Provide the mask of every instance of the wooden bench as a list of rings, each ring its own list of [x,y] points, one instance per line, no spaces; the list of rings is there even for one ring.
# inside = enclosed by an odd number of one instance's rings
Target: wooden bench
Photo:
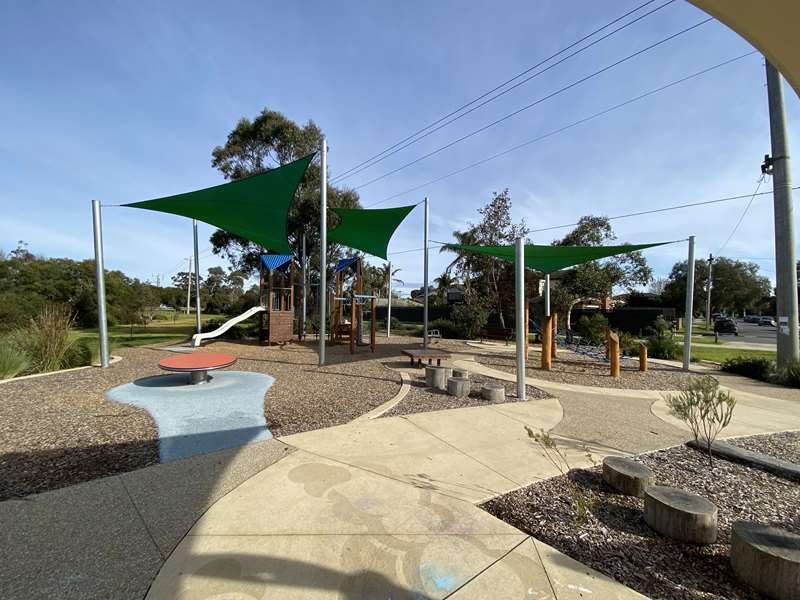
[[[495,326],[481,328],[479,333],[480,341],[485,339],[494,340],[501,340],[507,343],[514,337],[514,329]]]
[[[221,369],[232,365],[237,361],[237,357],[227,354],[203,352],[196,352],[194,353],[180,354],[168,357],[159,361],[158,366],[164,370],[174,372],[184,372],[189,373],[190,377],[189,383],[193,385],[207,383],[208,381],[208,371]]]
[[[422,361],[427,360],[429,366],[435,358],[437,362],[437,366],[441,366],[441,360],[451,358],[451,354],[443,350],[437,349],[431,349],[415,348],[413,349],[404,349],[400,352],[409,357],[411,361],[411,365],[414,366],[416,360],[418,368],[422,366]]]

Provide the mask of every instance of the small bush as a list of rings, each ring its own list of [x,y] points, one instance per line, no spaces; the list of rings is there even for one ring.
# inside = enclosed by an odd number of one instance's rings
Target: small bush
[[[768,381],[773,377],[775,369],[775,362],[769,358],[763,357],[758,357],[736,356],[725,360],[721,365],[722,370],[762,381]],[[800,377],[800,367],[796,373]]]
[[[608,320],[601,313],[596,313],[590,316],[586,315],[582,315],[574,327],[575,333],[583,338],[588,343],[592,345],[603,345],[606,340],[606,334],[608,330]]]
[[[26,371],[30,366],[30,358],[13,344],[4,341],[0,343],[0,379],[10,379]]]
[[[437,329],[443,338],[450,339],[465,339],[465,334],[464,330],[451,320],[445,319],[437,319],[429,323],[429,330]]]
[[[665,400],[672,414],[686,423],[690,428],[697,443],[704,442],[708,452],[710,464],[714,466],[711,450],[712,443],[717,436],[730,422],[736,402],[732,395],[719,389],[719,382],[711,376],[704,376],[690,379],[683,389],[679,394],[666,396]]]
[[[635,336],[626,332],[618,332],[621,351],[623,355],[634,357],[638,357],[639,353],[639,339]]]
[[[646,341],[648,349],[648,355],[653,358],[674,360],[680,356],[682,349],[680,344],[674,337],[671,327],[660,315],[652,327],[648,331],[649,334]]]
[[[461,304],[454,307],[451,313],[451,319],[457,330],[460,332],[459,339],[475,339],[479,334],[481,329],[486,325],[489,315],[489,310],[486,303],[474,300],[469,303]]]
[[[774,377],[775,382],[789,387],[800,388],[800,361],[793,361],[785,367],[777,371]]]
[[[29,357],[31,362],[30,370],[35,373],[48,372],[69,367],[64,365],[76,366],[82,366],[74,364],[83,353],[75,347],[79,345],[76,340],[70,338],[74,319],[68,307],[61,305],[47,305],[31,319],[27,327],[15,330],[10,337],[12,344]]]

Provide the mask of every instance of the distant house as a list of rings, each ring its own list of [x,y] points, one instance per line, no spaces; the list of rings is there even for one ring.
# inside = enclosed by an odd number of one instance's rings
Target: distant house
[[[460,304],[464,304],[464,290],[460,287],[455,286],[446,289],[446,301],[448,305]]]

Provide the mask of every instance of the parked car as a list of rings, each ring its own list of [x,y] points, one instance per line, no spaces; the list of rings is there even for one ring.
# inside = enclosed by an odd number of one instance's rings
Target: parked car
[[[745,315],[743,319],[744,323],[752,323],[756,324],[760,322],[761,318],[760,316],[756,315]]]
[[[726,318],[716,320],[714,325],[714,329],[715,333],[720,334],[732,334],[738,336],[738,328],[735,322],[732,319]]]
[[[775,327],[776,325],[774,318],[775,317],[769,316],[762,316],[759,320],[758,325],[761,326],[770,326]]]

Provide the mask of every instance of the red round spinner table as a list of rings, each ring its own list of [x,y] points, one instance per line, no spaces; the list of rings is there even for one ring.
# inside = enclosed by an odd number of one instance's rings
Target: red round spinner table
[[[177,354],[166,358],[159,361],[158,365],[161,369],[174,372],[186,372],[190,374],[190,384],[202,384],[208,381],[208,371],[222,369],[232,365],[237,361],[237,357],[229,354],[204,352],[192,352],[194,353]]]

